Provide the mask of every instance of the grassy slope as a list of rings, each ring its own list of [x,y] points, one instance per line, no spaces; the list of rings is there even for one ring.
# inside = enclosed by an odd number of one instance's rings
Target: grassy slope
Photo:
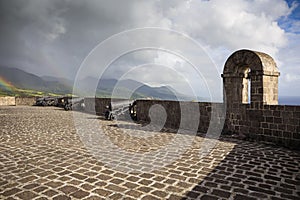
[[[10,91],[6,90],[2,90],[0,87],[0,96],[38,96],[61,96],[62,94],[51,93],[47,92],[43,92],[34,90],[24,89],[14,88],[14,89]],[[70,95],[68,94],[67,94],[65,95]]]

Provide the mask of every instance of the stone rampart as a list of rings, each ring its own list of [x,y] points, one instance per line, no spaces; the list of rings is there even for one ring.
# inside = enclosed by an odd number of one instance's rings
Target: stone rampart
[[[158,105],[162,106],[163,110],[158,110],[158,114],[152,116],[157,116],[161,115],[165,112],[166,118],[164,127],[169,128],[176,129],[183,128],[181,129],[195,130],[202,133],[207,133],[211,121],[212,109],[214,112],[214,119],[218,119],[216,123],[220,123],[224,118],[223,112],[224,108],[222,103],[195,102],[184,102],[172,101],[150,100],[137,100],[137,120],[146,123],[150,123],[151,119],[150,118],[149,111],[153,105]]]
[[[36,97],[15,97],[15,103],[17,106],[20,105],[25,105],[30,106],[35,105],[36,101]]]
[[[258,106],[253,104],[246,105],[241,105],[239,113],[228,112],[227,116],[224,130],[227,131],[245,135],[247,138],[260,141],[264,141],[274,143],[283,146],[296,148],[300,148],[300,106],[276,105],[262,105]]]
[[[259,106],[254,104],[244,104],[239,107],[239,112],[235,113],[227,111],[226,118],[222,132],[224,133],[237,134],[246,139],[268,142],[287,147],[298,149],[300,149],[300,106],[276,105],[263,105]],[[172,101],[144,100],[137,100],[137,120],[150,123],[149,111],[152,105],[160,105],[165,108],[167,115],[167,119],[165,123],[165,127],[174,129],[178,129],[181,123],[182,117],[187,117],[181,115],[180,102]],[[202,102],[196,103],[191,104],[198,104],[200,114],[199,121],[198,132],[206,133],[210,124],[212,111],[212,106],[222,107],[222,104],[218,103],[206,103]]]
[[[26,105],[30,106],[34,105],[36,101],[36,97],[14,97],[9,96],[5,97],[0,97],[0,106],[11,106]]]
[[[16,104],[15,97],[11,97],[7,96],[9,97],[0,97],[0,106],[15,106]]]

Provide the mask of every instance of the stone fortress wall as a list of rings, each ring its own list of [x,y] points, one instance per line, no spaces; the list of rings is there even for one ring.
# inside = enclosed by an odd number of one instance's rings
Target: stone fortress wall
[[[16,104],[15,97],[12,97],[6,96],[4,97],[0,97],[0,106],[15,106]]]
[[[248,104],[246,105],[241,105],[238,110],[233,111],[227,110],[226,117],[222,133],[238,134],[243,138],[251,140],[262,141],[279,145],[291,148],[300,149],[300,106],[274,105],[262,105]],[[142,100],[137,100],[137,115],[139,121],[150,122],[150,118],[148,112],[152,105],[162,105],[165,109],[167,113],[167,119],[165,124],[165,128],[178,129],[181,121],[181,115],[179,103],[174,101]],[[210,103],[200,102],[192,104],[198,104],[200,114],[198,130],[201,133],[207,133],[211,117],[212,106],[222,107],[222,104],[216,103]]]
[[[16,97],[16,103],[17,107],[19,105],[25,105],[30,106],[35,105],[36,101],[37,98],[35,97]]]
[[[9,97],[0,97],[0,106],[12,106],[25,105],[30,106],[34,105],[36,101],[36,97],[11,97],[7,96]]]
[[[153,105],[158,105],[162,106],[163,110],[162,109],[155,111],[158,112],[152,116],[160,116],[162,112],[165,112],[166,119],[159,119],[161,120],[165,120],[164,127],[167,128],[173,129],[177,131],[178,129],[189,130],[193,129],[201,133],[207,133],[211,120],[212,110],[217,109],[216,115],[217,114],[216,118],[220,121],[225,118],[222,114],[223,104],[221,103],[196,102],[182,102],[172,101],[150,100],[137,100],[137,120],[141,122],[148,123],[151,121],[151,119],[149,115],[149,111]],[[155,120],[154,117],[152,117],[152,120]]]
[[[244,138],[252,140],[268,142],[282,146],[291,148],[300,149],[300,106],[278,105],[278,78],[280,74],[274,61],[269,55],[259,52],[247,50],[240,50],[233,53],[227,60],[222,74],[224,91],[224,103],[192,102],[184,102],[153,100],[136,100],[136,108],[137,120],[146,123],[151,123],[155,120],[158,124],[164,122],[164,127],[172,129],[189,129],[203,133],[210,131],[216,132],[221,131],[224,133],[237,134]],[[87,112],[103,115],[105,111],[105,106],[109,105],[112,99],[106,98],[92,98],[84,98],[85,108]],[[0,105],[33,105],[36,98],[6,97],[0,97]],[[157,119],[151,117],[151,113],[155,115]],[[220,131],[216,128],[222,126]],[[225,109],[227,113],[221,113]],[[120,101],[125,101],[121,98]]]

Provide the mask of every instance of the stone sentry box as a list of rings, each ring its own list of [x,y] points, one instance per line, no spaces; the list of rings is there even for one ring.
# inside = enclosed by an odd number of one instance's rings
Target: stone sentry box
[[[227,60],[225,64],[222,76],[223,80],[224,93],[223,96],[227,111],[226,124],[226,131],[233,132],[237,132],[242,135],[246,131],[241,131],[241,125],[240,120],[244,120],[247,118],[246,113],[247,107],[252,108],[261,109],[263,105],[278,105],[278,79],[279,73],[275,62],[270,56],[264,53],[247,50],[240,50],[233,53]],[[260,118],[259,112],[256,117]],[[245,105],[250,104],[250,107]]]
[[[227,60],[225,64],[223,74],[224,99],[227,109],[226,118],[223,131],[236,133],[250,139],[275,143],[279,145],[300,149],[300,106],[296,106],[278,105],[278,78],[280,74],[276,65],[272,57],[264,53],[248,50],[239,50],[232,54]]]
[[[224,102],[228,101],[227,105],[229,110],[233,106],[237,108],[239,104],[244,103],[255,103],[265,105],[278,105],[278,82],[279,72],[275,62],[270,56],[264,53],[247,50],[239,50],[231,55],[226,62],[222,76],[223,78],[224,90],[225,88]],[[248,93],[250,86],[250,96]]]

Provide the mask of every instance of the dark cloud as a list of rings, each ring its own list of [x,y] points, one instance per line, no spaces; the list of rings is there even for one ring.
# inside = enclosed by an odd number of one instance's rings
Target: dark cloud
[[[10,1],[0,1],[0,14],[1,12],[0,22],[1,33],[0,40],[1,44],[0,51],[0,57],[2,61],[2,65],[21,68],[32,71],[39,74],[54,73],[61,70],[63,75],[67,75],[69,71],[72,77],[83,59],[95,45],[107,37],[124,29],[124,26],[128,27],[126,21],[130,21],[125,11],[121,12],[119,9],[130,10],[128,4],[117,1],[87,1],[67,1],[55,0],[47,1],[33,0],[29,1],[15,0]]]
[[[79,0],[4,0],[0,2],[0,55],[1,65],[20,68],[41,75],[50,75],[74,78],[80,65],[84,59],[96,45],[113,35],[129,29],[144,27],[159,27],[176,30],[188,35],[200,42],[205,43],[205,47],[217,64],[220,72],[227,57],[228,53],[240,48],[248,48],[266,52],[277,59],[281,49],[286,48],[292,43],[284,30],[278,26],[277,20],[291,13],[291,9],[285,1],[281,0],[252,1],[236,0],[229,6],[230,1],[212,1],[170,0],[152,1],[130,0],[89,0],[85,1]],[[130,65],[158,59],[153,57],[154,54],[149,55],[145,53],[138,56],[130,56],[118,63],[123,63],[127,71]],[[168,38],[161,38],[157,34],[156,42],[165,41],[184,48],[189,51],[183,44],[178,44],[176,40]],[[289,56],[285,53],[280,59],[280,64],[288,63]],[[113,72],[121,74],[123,68],[119,65]],[[118,44],[107,49],[107,54],[114,51],[114,48],[118,48]],[[136,40],[141,42],[145,37],[137,36]],[[290,51],[295,52],[298,47],[294,45]],[[300,76],[294,74],[294,79]],[[298,34],[292,38],[299,38]],[[294,27],[300,22],[296,21]],[[295,65],[300,63],[292,63]]]

